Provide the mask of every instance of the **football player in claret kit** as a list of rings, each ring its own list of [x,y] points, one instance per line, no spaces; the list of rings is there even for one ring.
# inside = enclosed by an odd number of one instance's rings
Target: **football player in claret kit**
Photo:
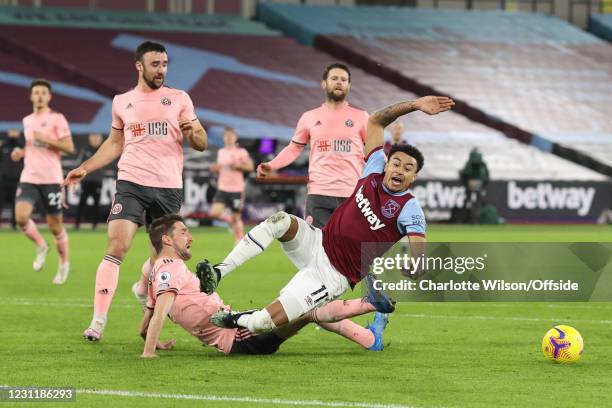
[[[112,107],[112,122],[110,134],[94,155],[68,174],[64,183],[69,185],[81,182],[86,175],[107,165],[119,158],[116,191],[108,220],[108,243],[106,253],[96,271],[93,318],[83,334],[84,338],[91,341],[100,341],[106,324],[108,312],[118,283],[120,266],[144,217],[147,222],[166,214],[179,212],[182,201],[183,140],[187,139],[190,146],[199,152],[207,149],[207,135],[196,116],[191,98],[186,92],[165,86],[164,82],[168,67],[168,56],[164,45],[147,41],[139,45],[135,54],[135,67],[138,73],[138,82],[134,89],[114,97]],[[152,262],[148,258],[143,265],[141,281],[134,285],[135,294],[145,297],[147,284]]]
[[[51,84],[47,80],[37,79],[30,84],[30,97],[34,112],[23,119],[25,142],[25,149],[15,148],[11,155],[12,160],[17,161],[24,158],[24,166],[16,193],[15,204],[15,215],[16,221],[22,231],[37,246],[37,254],[32,267],[37,271],[42,270],[49,247],[38,230],[31,216],[37,202],[43,205],[48,226],[54,236],[59,258],[59,265],[52,283],[61,284],[66,282],[69,272],[68,245],[68,236],[63,224],[62,215],[62,205],[63,201],[61,184],[63,180],[60,152],[71,154],[74,152],[74,146],[68,122],[63,115],[50,109],[49,104],[51,97]]]
[[[185,263],[191,256],[192,237],[180,216],[176,214],[169,214],[155,220],[151,226],[149,233],[150,240],[158,255],[151,274],[148,289],[147,309],[142,319],[140,332],[145,341],[145,345],[142,357],[155,357],[155,349],[171,349],[175,340],[160,342],[159,339],[166,315],[206,345],[214,347],[226,354],[271,354],[277,351],[280,345],[307,324],[315,321],[326,330],[339,334],[366,349],[373,351],[382,351],[382,332],[386,324],[385,315],[377,313],[372,327],[364,328],[349,320],[344,319],[344,314],[347,310],[343,301],[334,301],[311,313],[305,315],[293,322],[269,333],[257,334],[246,329],[228,328],[220,328],[211,323],[211,316],[221,308],[227,308],[217,293],[208,294],[201,291],[201,281],[189,271]]]
[[[324,228],[320,230],[293,216],[280,212],[253,228],[220,264],[208,267],[204,274],[211,288],[224,276],[251,258],[261,253],[275,239],[279,240],[284,251],[299,271],[281,291],[279,297],[266,308],[252,312],[234,313],[221,310],[213,316],[213,322],[223,327],[242,327],[254,332],[266,332],[290,322],[340,296],[350,287],[354,287],[366,275],[373,260],[381,256],[403,236],[408,236],[414,251],[419,252],[424,248],[426,224],[422,210],[409,189],[423,165],[423,157],[419,150],[410,145],[396,145],[389,153],[387,162],[382,148],[384,141],[384,128],[400,116],[418,110],[431,115],[450,110],[454,104],[451,98],[440,96],[426,96],[413,101],[401,102],[379,110],[369,117],[365,149],[366,163],[362,175],[353,193],[333,214]],[[355,315],[375,310],[385,313],[394,310],[391,303],[377,296],[372,302],[353,302]]]

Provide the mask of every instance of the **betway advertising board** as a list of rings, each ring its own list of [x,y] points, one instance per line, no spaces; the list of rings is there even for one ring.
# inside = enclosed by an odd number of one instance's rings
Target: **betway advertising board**
[[[589,223],[596,222],[603,211],[612,207],[612,182],[552,181],[514,181],[493,181],[488,185],[484,201],[496,207],[500,216],[511,222],[529,221],[538,222],[580,222]],[[465,189],[458,181],[434,180],[421,180],[413,187],[413,192],[423,208],[428,221],[442,221],[450,219],[452,208],[464,208],[466,196]]]

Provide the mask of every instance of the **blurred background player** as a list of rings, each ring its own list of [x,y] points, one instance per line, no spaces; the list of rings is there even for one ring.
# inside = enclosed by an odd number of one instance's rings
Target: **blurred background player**
[[[149,232],[151,242],[158,254],[150,279],[148,290],[147,309],[142,319],[140,332],[145,341],[145,346],[142,357],[156,357],[155,349],[170,349],[176,341],[159,342],[166,315],[206,345],[215,347],[225,354],[271,354],[277,351],[280,345],[307,324],[314,321],[327,330],[337,333],[371,351],[379,351],[383,349],[382,334],[387,322],[386,316],[376,313],[373,326],[364,328],[342,316],[346,308],[343,301],[335,301],[311,313],[305,315],[293,323],[269,333],[257,334],[245,329],[230,329],[218,327],[211,323],[211,315],[221,308],[227,308],[217,293],[206,294],[200,291],[200,280],[187,267],[184,262],[192,258],[190,249],[193,239],[182,218],[176,214],[169,214],[154,221]]]
[[[224,133],[224,147],[218,151],[217,163],[211,165],[209,169],[214,172],[219,173],[217,184],[217,191],[213,199],[213,203],[210,212],[210,217],[223,220],[229,223],[234,235],[235,242],[238,242],[244,236],[244,228],[242,218],[242,212],[244,201],[244,193],[245,187],[244,172],[250,172],[254,170],[254,165],[246,149],[238,146],[237,141],[238,138],[235,129],[227,127]],[[226,209],[230,210],[231,214],[229,218],[224,217]]]
[[[67,174],[65,184],[72,185],[81,181],[86,175],[107,165],[119,157],[116,193],[108,219],[108,239],[107,252],[97,269],[95,289],[93,319],[82,336],[89,341],[99,341],[106,325],[108,312],[118,283],[120,266],[144,217],[145,223],[169,213],[178,213],[182,202],[183,138],[186,138],[192,148],[201,152],[207,148],[207,135],[196,116],[191,98],[186,92],[164,86],[168,65],[168,56],[163,45],[147,41],[138,46],[135,55],[135,68],[139,74],[136,87],[126,93],[114,96],[112,108],[112,124],[109,136],[92,157]],[[143,275],[140,285],[136,285],[137,293],[146,296],[146,284],[151,265],[149,258],[143,265]]]
[[[298,157],[306,145],[310,143],[308,194],[306,200],[306,221],[319,228],[324,226],[334,210],[352,193],[363,167],[363,152],[368,116],[367,112],[350,106],[346,99],[350,90],[351,76],[348,66],[335,62],[325,69],[321,85],[326,95],[326,101],[319,107],[304,113],[299,120],[292,141],[272,161],[258,165],[257,171],[258,177],[265,178],[273,171],[289,165]]]
[[[384,128],[400,116],[417,110],[432,115],[450,110],[455,103],[448,97],[426,96],[413,101],[400,102],[377,111],[368,120],[365,150],[367,158],[363,173],[352,195],[334,213],[322,230],[314,228],[298,218],[279,212],[253,228],[216,269],[217,281],[248,260],[264,251],[277,238],[284,252],[299,270],[281,292],[277,299],[261,310],[239,313],[218,311],[211,320],[222,327],[244,327],[253,332],[266,332],[292,321],[340,296],[359,282],[367,275],[369,267],[374,259],[381,256],[403,236],[408,236],[412,247],[412,256],[416,257],[424,252],[426,222],[421,208],[410,189],[423,165],[424,159],[419,150],[409,145],[396,145],[391,151],[387,161],[382,149],[384,142]],[[377,311],[385,313],[392,312],[394,308],[388,299],[380,303],[375,299],[370,299],[369,304],[355,304],[354,316],[368,312],[367,306],[376,307]]]
[[[92,229],[95,230],[97,226],[99,215],[99,205],[102,182],[102,172],[96,172],[81,182],[81,193],[75,216],[75,229],[79,229],[84,210],[87,206],[86,217],[92,224]],[[88,144],[84,150],[82,160],[87,160],[92,157],[103,142],[103,137],[101,133],[91,133],[88,138]],[[86,201],[91,197],[93,201],[93,206],[88,206]]]
[[[15,162],[24,158],[24,166],[16,193],[15,215],[17,224],[24,233],[36,246],[36,256],[32,266],[35,271],[40,271],[44,264],[49,247],[31,217],[36,204],[42,204],[49,228],[53,235],[59,256],[59,266],[52,283],[63,284],[69,275],[68,236],[62,221],[62,185],[63,175],[60,156],[61,152],[72,154],[75,150],[68,122],[63,115],[50,109],[49,104],[51,100],[51,83],[43,79],[37,79],[30,84],[30,98],[34,112],[23,119],[25,142],[25,149],[15,148],[10,156]]]
[[[14,211],[15,201],[15,195],[21,172],[23,168],[23,164],[20,160],[16,162],[11,159],[12,152],[17,148],[23,148],[22,140],[20,140],[20,129],[9,129],[7,132],[7,137],[0,145],[0,215],[5,207],[10,208],[10,221],[12,229],[16,231],[15,209]]]
[[[384,146],[384,150],[385,154],[388,154],[393,146],[399,144],[408,144],[408,141],[404,137],[404,125],[400,120],[396,120],[390,127],[390,132],[391,138],[385,142]]]

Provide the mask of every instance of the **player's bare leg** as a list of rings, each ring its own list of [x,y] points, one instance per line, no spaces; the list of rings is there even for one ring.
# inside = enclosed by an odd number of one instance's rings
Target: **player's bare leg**
[[[235,243],[238,243],[244,236],[244,225],[242,219],[242,214],[239,212],[232,212],[231,217],[231,227],[234,234]]]
[[[28,201],[21,200],[16,202],[15,207],[15,219],[19,227],[23,232],[37,247],[35,260],[33,262],[33,269],[36,271],[40,271],[43,266],[49,249],[48,245],[38,230],[37,226],[31,218],[32,210],[33,212],[33,205]]]
[[[61,284],[65,283],[68,277],[70,267],[68,255],[68,236],[62,221],[63,219],[61,214],[57,215],[47,215],[47,223],[51,232],[54,236],[55,242],[59,257],[58,269],[53,281],[54,284]]]
[[[107,319],[107,315],[118,283],[120,266],[123,259],[130,247],[134,236],[138,228],[138,224],[128,220],[120,219],[110,220],[108,227],[108,241],[107,252],[97,270],[94,299],[94,311],[92,320],[89,326],[82,335],[87,339],[93,341],[99,341],[102,335]]]

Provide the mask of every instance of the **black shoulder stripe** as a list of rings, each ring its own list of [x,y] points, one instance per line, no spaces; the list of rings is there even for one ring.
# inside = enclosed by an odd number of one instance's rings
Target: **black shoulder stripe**
[[[306,146],[306,143],[302,143],[292,140],[291,141],[291,142],[297,144],[297,145]]]

